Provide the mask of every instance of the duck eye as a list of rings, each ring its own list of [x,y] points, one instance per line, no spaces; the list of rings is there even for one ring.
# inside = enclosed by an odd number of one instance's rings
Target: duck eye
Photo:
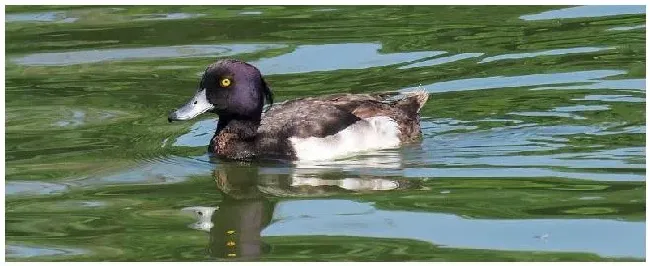
[[[225,78],[220,81],[220,86],[224,88],[229,87],[231,84],[231,80],[229,78]]]

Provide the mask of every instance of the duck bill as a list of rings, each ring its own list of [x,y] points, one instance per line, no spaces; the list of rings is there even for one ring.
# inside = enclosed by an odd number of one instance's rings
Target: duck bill
[[[168,117],[169,122],[175,121],[179,121],[188,120],[193,118],[203,113],[213,110],[216,107],[208,101],[206,94],[206,89],[199,89],[197,92],[187,103],[176,110],[171,112]]]

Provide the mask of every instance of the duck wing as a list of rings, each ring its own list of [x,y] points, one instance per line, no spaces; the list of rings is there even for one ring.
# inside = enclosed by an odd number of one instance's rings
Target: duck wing
[[[380,116],[385,116],[397,121],[408,120],[415,118],[421,106],[426,102],[426,98],[422,99],[418,94],[394,92],[380,92],[369,94],[355,94],[345,93],[296,99],[273,105],[263,115],[258,134],[274,136],[307,138],[316,137],[320,138],[334,134],[362,119]]]
[[[322,99],[314,97],[297,99],[274,105],[262,116],[261,124],[258,130],[258,134],[268,137],[275,137],[288,138],[293,137],[306,138],[313,137],[322,138],[336,133],[348,127],[361,119],[347,110]]]

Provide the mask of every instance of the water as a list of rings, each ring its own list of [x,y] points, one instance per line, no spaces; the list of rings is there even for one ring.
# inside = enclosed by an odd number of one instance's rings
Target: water
[[[645,6],[589,6],[585,7],[511,6],[356,7],[352,6],[258,7],[69,7],[9,6],[5,15],[6,43],[5,257],[11,261],[208,261],[212,260],[301,261],[562,261],[645,260]],[[206,146],[216,126],[216,117],[208,114],[191,121],[167,124],[166,113],[190,97],[205,66],[221,57],[235,57],[259,66],[280,101],[304,96],[424,88],[432,94],[422,112],[423,141],[394,149],[370,152],[326,163],[238,163],[221,161],[206,155]]]

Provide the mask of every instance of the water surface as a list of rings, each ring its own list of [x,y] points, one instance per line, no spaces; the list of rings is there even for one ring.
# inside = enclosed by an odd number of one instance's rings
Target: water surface
[[[645,6],[498,6],[364,7],[344,6],[279,7],[275,6],[163,6],[123,7],[9,6],[6,13],[5,256],[9,261],[210,261],[214,260],[311,261],[645,261]],[[205,114],[192,121],[168,124],[165,114],[191,96],[205,65],[226,56],[248,61],[261,69],[279,101],[342,92],[407,91],[422,87],[431,94],[422,112],[423,140],[395,149],[369,152],[325,163],[233,163],[211,158],[205,150],[219,117]]]

